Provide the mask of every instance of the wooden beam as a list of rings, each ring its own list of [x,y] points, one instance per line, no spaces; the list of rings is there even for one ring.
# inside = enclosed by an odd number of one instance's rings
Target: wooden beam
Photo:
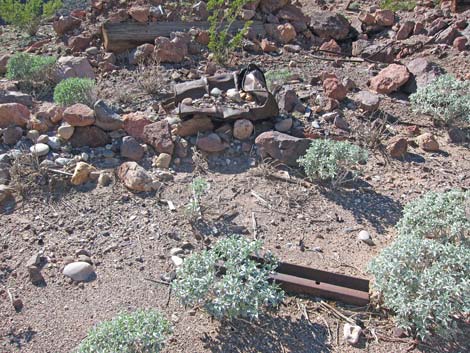
[[[181,22],[152,22],[147,24],[143,24],[135,22],[113,23],[104,23],[101,27],[105,50],[113,52],[121,52],[135,48],[140,45],[147,43],[154,43],[155,38],[160,36],[169,37],[172,32],[186,32],[193,28],[205,30],[209,29],[209,22]],[[264,36],[265,32],[264,26],[261,21],[253,21],[251,28],[257,35]],[[236,21],[231,27],[231,32],[235,33],[239,31],[244,27],[245,21]]]

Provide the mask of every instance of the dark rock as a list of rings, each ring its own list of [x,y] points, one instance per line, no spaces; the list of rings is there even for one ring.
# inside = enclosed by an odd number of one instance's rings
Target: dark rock
[[[121,148],[121,156],[125,158],[127,158],[131,160],[137,161],[143,158],[145,152],[144,149],[141,144],[137,142],[134,138],[130,136],[127,136],[123,138]]]
[[[111,143],[111,138],[101,129],[95,126],[87,126],[83,127],[76,127],[72,136],[70,142],[73,147],[82,147],[87,146],[93,148],[103,146],[107,144]]]
[[[349,22],[343,15],[332,12],[327,12],[324,11],[320,12],[316,12],[312,14],[311,19],[310,26],[315,34],[321,38],[327,40],[333,39],[338,40],[343,40],[347,38],[349,34],[351,28]]]
[[[33,102],[32,96],[29,95],[21,92],[15,91],[3,91],[5,92],[0,91],[0,104],[7,103],[18,103],[30,107],[32,106]]]
[[[123,128],[124,123],[121,119],[120,115],[116,114],[110,107],[109,108],[103,100],[99,100],[94,104],[95,119],[96,117],[95,125],[102,129],[106,131],[114,131]]]
[[[145,126],[143,132],[143,138],[146,143],[154,147],[158,153],[167,153],[171,155],[173,154],[174,146],[171,136],[170,128],[169,124],[167,120],[162,120]]]

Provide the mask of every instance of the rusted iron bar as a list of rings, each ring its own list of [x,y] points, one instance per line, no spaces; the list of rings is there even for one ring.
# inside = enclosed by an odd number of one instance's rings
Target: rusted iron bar
[[[303,266],[280,262],[276,270],[275,274],[272,275],[272,279],[279,283],[281,287],[287,292],[299,294],[306,294],[344,302],[344,303],[362,306],[369,304],[369,281],[364,279],[358,278],[315,269]],[[252,258],[258,262],[263,263],[263,258],[257,257]]]

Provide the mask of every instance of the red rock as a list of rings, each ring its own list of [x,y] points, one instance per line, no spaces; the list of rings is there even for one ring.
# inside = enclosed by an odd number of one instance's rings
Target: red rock
[[[85,19],[86,17],[86,11],[84,10],[73,10],[72,12],[71,10],[70,16],[73,17],[81,19]]]
[[[327,97],[341,101],[342,100],[346,97],[347,93],[346,89],[340,81],[336,78],[327,78],[327,79],[323,81],[323,87],[326,98]]]
[[[387,94],[396,91],[407,82],[410,77],[410,73],[405,66],[396,64],[391,64],[386,68],[380,71],[379,74],[371,79],[370,84],[371,89],[379,93]]]
[[[228,145],[222,141],[219,135],[215,133],[211,133],[205,136],[199,137],[198,138],[196,144],[198,148],[206,152],[220,152],[224,150],[224,149],[228,147]]]
[[[370,12],[366,11],[361,11],[358,16],[359,20],[366,25],[371,25],[375,24],[375,18]]]
[[[392,158],[399,158],[403,157],[406,153],[407,151],[408,143],[406,139],[401,137],[397,137],[399,138],[395,138],[390,141],[387,147],[388,152]]]
[[[143,133],[145,126],[146,126],[152,123],[152,121],[145,117],[145,115],[141,112],[135,112],[133,113],[127,114],[123,116],[124,128],[127,134],[139,140],[143,140]]]
[[[293,23],[297,22],[304,23],[308,23],[309,21],[309,17],[305,15],[300,7],[293,5],[289,4],[280,9],[277,14],[277,18]]]
[[[90,35],[82,34],[71,38],[70,39],[68,43],[69,47],[71,48],[73,52],[76,52],[83,51],[88,48],[91,42],[92,38]]]
[[[37,118],[45,121],[49,121],[53,124],[57,124],[58,123],[62,120],[63,114],[64,109],[61,107],[53,103],[45,102],[40,105],[36,114]]]
[[[377,25],[389,27],[393,26],[393,25],[395,21],[395,14],[393,11],[389,10],[377,10],[374,15],[375,19],[375,22]]]
[[[5,128],[11,125],[17,125],[23,127],[25,127],[30,119],[30,113],[29,109],[25,106],[21,104],[17,103],[6,103],[4,104],[0,104],[0,128]]]
[[[52,26],[54,30],[58,35],[62,35],[77,28],[81,26],[81,20],[78,18],[71,16],[60,16],[60,18],[54,21]]]
[[[63,116],[63,120],[72,126],[76,127],[93,125],[95,121],[95,115],[93,109],[92,109],[86,105],[79,103],[77,103],[65,109]]]
[[[165,63],[178,63],[182,62],[185,56],[188,55],[188,44],[183,40],[178,37],[171,40],[166,37],[157,37],[155,40],[155,53],[156,57],[160,62]]]
[[[466,37],[462,36],[460,36],[456,38],[455,39],[453,42],[453,47],[460,51],[464,51],[466,47],[468,41]]]
[[[405,21],[400,27],[400,28],[397,32],[396,39],[399,40],[403,40],[408,38],[412,33],[415,26],[415,23],[412,21]]]
[[[426,32],[424,24],[421,22],[417,22],[414,27],[413,31],[413,35],[418,35],[425,34]]]
[[[162,120],[145,126],[143,132],[143,138],[146,143],[154,147],[158,153],[167,153],[172,155],[174,150],[174,144],[171,135],[169,124],[167,120]]]
[[[276,52],[278,49],[275,43],[270,41],[266,39],[262,39],[260,45],[263,51],[263,52],[267,53],[272,52]]]
[[[288,43],[292,41],[296,38],[296,31],[293,25],[289,23],[285,23],[287,24],[279,25],[277,26],[278,32],[278,40],[284,44]]]
[[[422,149],[426,151],[433,152],[439,151],[440,147],[436,139],[433,134],[429,133],[423,133],[416,138],[416,140],[418,144]]]
[[[150,6],[138,5],[133,5],[129,10],[129,14],[132,18],[138,22],[142,23],[146,23],[148,20],[150,13]]]
[[[207,31],[201,30],[200,32],[199,30],[195,37],[196,42],[202,45],[207,46],[209,43],[210,39],[209,32]]]
[[[120,9],[116,11],[109,14],[108,20],[112,23],[120,23],[125,21],[130,17],[125,9]]]
[[[407,129],[408,134],[413,135],[418,135],[420,134],[420,130],[418,126],[414,125],[410,126],[408,126]]]
[[[341,47],[340,47],[334,39],[329,40],[331,41],[326,42],[321,45],[320,50],[325,50],[331,52],[337,53],[341,53],[342,51]]]
[[[111,142],[111,138],[104,131],[99,128],[95,126],[84,126],[80,127],[76,127],[72,136],[70,142],[73,147],[82,147],[87,146],[93,148],[105,146]]]

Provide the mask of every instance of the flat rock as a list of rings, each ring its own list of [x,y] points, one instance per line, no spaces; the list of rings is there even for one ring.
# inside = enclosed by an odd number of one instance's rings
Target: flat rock
[[[135,113],[130,113],[123,116],[124,125],[124,129],[127,134],[139,140],[143,140],[144,130],[145,127],[153,122],[145,116],[142,112],[133,112]]]
[[[339,40],[343,40],[347,38],[349,34],[351,27],[349,22],[343,15],[332,12],[322,11],[320,12],[314,12],[311,16],[310,26],[315,34],[321,38],[328,40],[332,39]]]
[[[26,106],[31,107],[33,103],[33,99],[32,96],[18,91],[6,91],[4,92],[0,91],[0,104],[9,103],[17,103],[22,104]]]
[[[95,117],[96,117],[95,125],[102,129],[106,131],[112,131],[117,130],[123,128],[123,122],[119,114],[115,113],[103,100],[98,100],[94,106]]]
[[[76,127],[89,126],[95,124],[95,115],[94,111],[85,104],[77,103],[65,109],[63,116],[63,120],[69,124]]]
[[[277,131],[269,131],[259,135],[255,142],[258,148],[261,157],[270,157],[280,161],[288,165],[294,166],[298,166],[297,160],[306,153],[306,150],[310,147],[311,140],[307,139],[294,137]]]
[[[173,131],[175,135],[183,137],[195,135],[202,132],[211,131],[214,129],[214,125],[209,117],[194,117],[194,118],[187,120],[181,122],[177,124]]]
[[[149,191],[153,189],[153,180],[149,173],[142,167],[135,162],[125,162],[117,169],[116,173],[118,177],[124,184],[128,188],[135,191]]]
[[[374,93],[367,91],[360,91],[355,94],[354,98],[357,103],[358,103],[359,108],[363,109],[365,111],[372,112],[377,110],[379,106],[380,103],[380,99],[378,95]]]
[[[94,272],[93,266],[86,262],[82,262],[81,261],[77,262],[73,262],[65,266],[64,271],[63,269],[63,274],[68,277],[75,281],[79,282],[88,280]]]
[[[402,86],[409,80],[410,74],[406,67],[402,65],[395,64],[391,64],[386,68],[380,71],[379,74],[371,79],[370,84],[371,89],[378,93],[388,94],[398,90]]]

